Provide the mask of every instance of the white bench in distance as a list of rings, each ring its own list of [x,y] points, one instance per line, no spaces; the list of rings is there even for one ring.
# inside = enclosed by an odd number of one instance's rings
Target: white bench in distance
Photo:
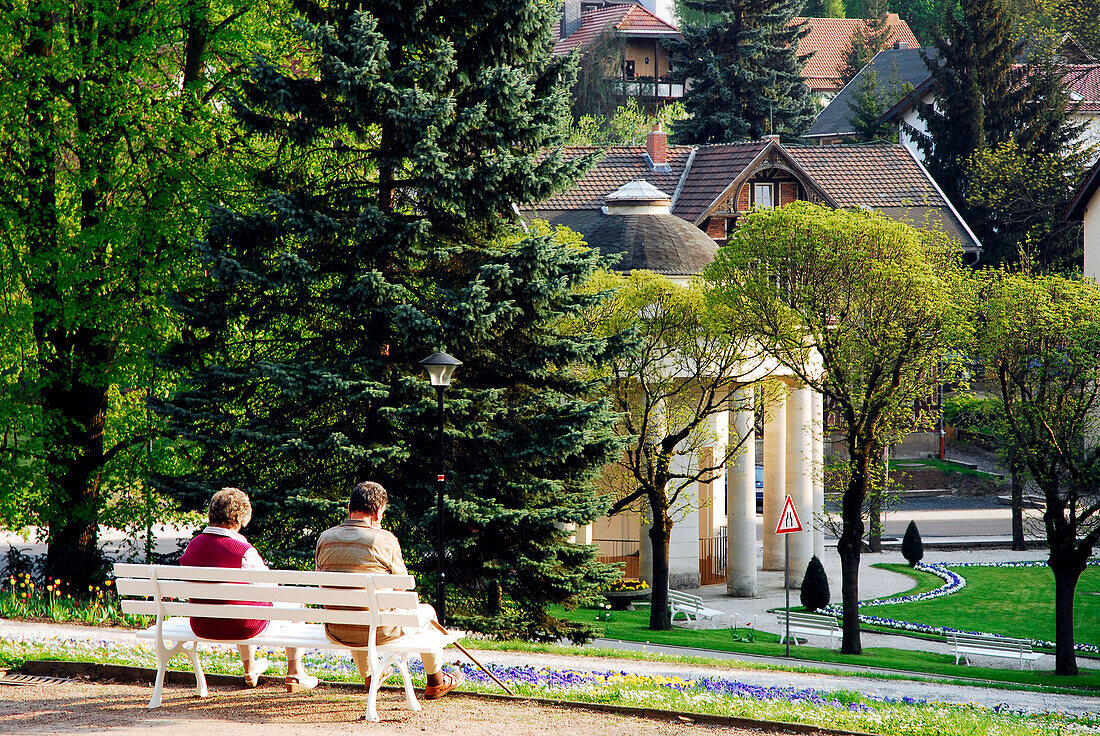
[[[212,642],[261,646],[352,650],[331,640],[325,635],[324,623],[358,624],[371,627],[368,650],[371,669],[371,680],[365,719],[379,721],[376,704],[379,686],[397,670],[401,674],[407,706],[415,712],[421,708],[414,693],[408,666],[409,657],[427,651],[438,653],[462,637],[462,632],[443,633],[432,625],[432,607],[419,603],[413,576],[280,570],[253,570],[116,563],[116,584],[124,613],[156,616],[155,624],[137,636],[155,641],[158,669],[149,708],[159,707],[169,658],[184,651],[192,660],[198,697],[207,696],[207,686],[198,655],[200,644]],[[188,622],[191,616],[228,619],[270,619],[267,629],[253,639],[228,641],[203,639],[193,633]],[[385,626],[404,626],[406,634],[383,644],[375,644],[375,630]],[[272,602],[272,607],[208,603],[204,601],[242,601]],[[309,604],[345,606],[367,610],[337,610],[305,607]]]
[[[842,631],[838,624],[837,617],[832,615],[811,613],[791,612],[789,618],[790,624],[789,628],[792,643],[798,643],[795,635],[803,635],[828,636],[831,644],[835,636],[838,640],[842,637]],[[787,631],[787,610],[780,610],[775,613],[779,627],[780,643],[785,642]]]
[[[668,603],[672,622],[675,622],[677,615],[684,615],[684,621],[694,628],[698,627],[699,618],[711,620],[730,615],[725,612],[705,607],[700,596],[677,590],[668,589]]]
[[[1021,670],[1026,662],[1030,668],[1033,661],[1043,657],[1042,653],[1035,653],[1027,640],[979,633],[947,633],[947,641],[953,647],[956,666],[961,658],[969,666],[968,655],[999,657],[1019,660]]]

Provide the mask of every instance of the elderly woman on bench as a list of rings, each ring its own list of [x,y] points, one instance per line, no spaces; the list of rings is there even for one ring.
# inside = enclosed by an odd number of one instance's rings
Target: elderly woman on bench
[[[181,565],[246,569],[268,569],[257,551],[239,532],[251,519],[252,511],[248,495],[236,488],[223,488],[211,498],[208,513],[208,526],[190,542],[180,561]],[[271,621],[264,619],[216,619],[191,617],[190,624],[192,631],[205,639],[230,641],[253,638],[263,632]],[[318,684],[318,679],[304,672],[298,650],[287,646],[286,650],[287,662],[286,686],[288,693],[312,689]],[[244,670],[245,683],[249,687],[256,687],[260,677],[269,667],[268,659],[254,659],[254,648],[246,645],[237,645]],[[239,605],[272,606],[268,602],[231,601]]]

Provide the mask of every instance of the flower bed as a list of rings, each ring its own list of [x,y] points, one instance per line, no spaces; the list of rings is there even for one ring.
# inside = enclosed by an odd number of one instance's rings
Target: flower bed
[[[624,671],[588,671],[527,666],[507,667],[493,665],[494,674],[522,696],[710,714],[856,730],[888,736],[1016,736],[1094,733],[1100,723],[1100,714],[1022,713],[996,708],[864,695],[855,692],[747,684],[731,678],[712,676],[688,678],[678,676],[635,674]],[[41,639],[24,641],[0,639],[0,659],[50,659],[155,667],[155,654],[150,644],[110,641]],[[348,654],[340,652],[305,650],[303,660],[309,671],[328,681],[359,682],[359,676]],[[242,669],[234,646],[208,644],[200,654],[206,671],[240,675]],[[499,688],[474,665],[461,664],[468,681],[462,689],[499,693]],[[285,666],[282,650],[267,650],[257,653],[273,661],[273,675]],[[422,685],[423,669],[419,660],[412,660],[410,670]],[[179,656],[170,666],[174,669],[190,669],[186,656]]]
[[[1015,568],[1032,567],[1045,567],[1047,563],[1038,561],[1016,561],[992,563],[948,563],[916,564],[915,569],[938,576],[946,582],[938,588],[920,594],[860,601],[860,609],[879,606],[924,601],[956,593],[967,585],[965,578],[950,568],[983,567]],[[884,617],[860,613],[860,622],[881,627],[944,636],[949,633],[987,633],[961,630],[946,626],[934,626],[921,623],[901,621]],[[1075,650],[1089,654],[1100,654],[1100,649],[1094,644],[1075,642]],[[1033,646],[1050,649],[1056,647],[1053,641],[1025,638]],[[822,610],[835,615],[842,615],[842,605],[831,604]],[[1090,560],[1088,566],[1100,566],[1100,560]]]

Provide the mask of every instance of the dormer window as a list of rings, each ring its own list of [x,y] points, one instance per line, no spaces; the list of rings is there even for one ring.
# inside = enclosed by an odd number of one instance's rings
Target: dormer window
[[[758,208],[772,208],[775,206],[774,193],[774,185],[770,183],[755,183],[753,191],[754,199],[754,205]]]

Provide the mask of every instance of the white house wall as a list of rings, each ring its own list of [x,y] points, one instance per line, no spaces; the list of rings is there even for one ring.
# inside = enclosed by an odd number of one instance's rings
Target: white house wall
[[[1098,189],[1086,207],[1083,219],[1084,229],[1084,257],[1083,272],[1086,277],[1091,277],[1100,283],[1100,189]]]

